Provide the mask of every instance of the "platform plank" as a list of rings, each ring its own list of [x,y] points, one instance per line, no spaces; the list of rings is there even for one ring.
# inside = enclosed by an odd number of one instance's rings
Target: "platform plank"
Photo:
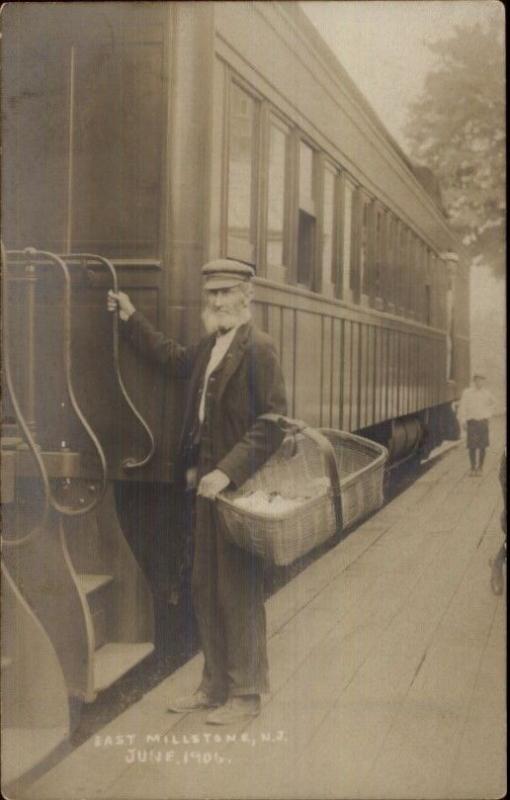
[[[31,787],[28,797],[40,800],[75,800],[104,797],[114,800],[173,800],[180,798],[345,798],[412,797],[443,798],[498,797],[505,785],[504,653],[505,649],[504,601],[490,594],[488,558],[496,552],[503,538],[499,529],[500,489],[497,481],[498,451],[489,452],[484,479],[469,479],[466,449],[460,446],[442,456],[407,490],[294,579],[267,602],[272,694],[264,699],[262,714],[252,723],[229,730],[206,727],[204,713],[177,716],[166,712],[166,698],[195,688],[202,666],[200,655],[172,675]],[[132,752],[126,744],[110,744],[106,736],[136,736]],[[207,753],[224,762],[203,763]],[[493,440],[502,435],[494,424]]]

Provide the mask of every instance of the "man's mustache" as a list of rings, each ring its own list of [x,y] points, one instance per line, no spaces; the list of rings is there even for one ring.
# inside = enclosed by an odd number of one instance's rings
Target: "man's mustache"
[[[222,330],[234,327],[247,321],[250,317],[250,312],[248,308],[243,308],[238,311],[226,310],[218,311],[207,308],[202,311],[202,321],[208,334],[215,333],[221,328]]]

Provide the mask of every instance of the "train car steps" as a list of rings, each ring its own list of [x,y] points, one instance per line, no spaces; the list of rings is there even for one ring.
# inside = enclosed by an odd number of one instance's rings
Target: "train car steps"
[[[113,583],[114,579],[112,575],[91,573],[82,573],[77,575],[77,581],[86,598],[93,624],[95,639],[95,650],[93,656],[93,679],[94,693],[99,693],[110,686],[153,652],[154,646],[152,642],[121,642],[109,641],[109,636],[111,612]]]
[[[83,573],[78,575],[78,582],[83,592],[88,596],[101,589],[109,585],[113,580],[113,576],[105,574],[91,574]]]
[[[109,643],[104,645],[94,653],[94,690],[99,693],[110,686],[140,662],[152,653],[154,649],[154,644],[150,642],[140,643]]]

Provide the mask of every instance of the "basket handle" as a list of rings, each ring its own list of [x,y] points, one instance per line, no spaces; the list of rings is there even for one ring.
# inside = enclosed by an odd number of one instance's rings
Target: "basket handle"
[[[339,535],[343,529],[343,511],[340,484],[340,476],[333,446],[325,436],[315,429],[312,428],[303,421],[298,419],[293,419],[282,415],[271,413],[266,413],[258,417],[259,420],[266,420],[276,425],[280,430],[286,434],[295,434],[299,432],[305,435],[316,443],[325,458],[331,484],[337,529]]]

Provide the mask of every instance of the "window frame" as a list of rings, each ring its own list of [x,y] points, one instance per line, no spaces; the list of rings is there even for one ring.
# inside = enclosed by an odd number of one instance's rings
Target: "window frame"
[[[373,245],[373,209],[377,199],[372,196],[364,186],[360,186],[359,229],[358,227],[359,245],[358,252],[359,258],[358,262],[359,280],[359,298],[357,302],[361,305],[367,307],[370,305],[370,298],[372,293],[373,279],[371,267],[371,252]],[[365,258],[363,264],[361,257],[363,250],[363,245],[365,245]],[[365,231],[365,217],[366,219],[366,241],[364,241]],[[364,283],[365,274],[367,277],[367,284]],[[363,291],[365,287],[369,290],[367,292]]]
[[[355,253],[354,238],[355,197],[356,187],[356,182],[345,170],[341,170],[338,181],[340,198],[338,205],[339,222],[338,255],[337,296],[349,303],[354,303],[353,277]],[[347,204],[346,199],[348,190],[350,193],[350,215],[348,229],[346,223],[346,214]],[[344,262],[348,242],[349,263]]]
[[[331,159],[324,155],[321,165],[321,183],[319,225],[319,233],[318,240],[319,246],[317,291],[326,296],[337,297],[338,254],[339,226],[338,206],[339,198],[339,166]],[[329,265],[324,266],[324,244],[325,200],[326,174],[330,175],[333,181],[332,188],[331,241],[331,257]]]
[[[263,121],[264,144],[262,155],[261,173],[263,174],[263,182],[260,200],[259,250],[260,274],[267,279],[283,283],[290,283],[292,254],[291,240],[292,178],[293,146],[293,127],[290,122],[277,112],[270,103],[266,102],[263,105],[264,116]],[[267,258],[269,222],[270,157],[271,147],[271,130],[272,126],[281,131],[286,137],[284,176],[283,227],[282,265],[270,265]]]
[[[376,197],[372,203],[372,211],[371,238],[372,242],[370,264],[369,268],[370,272],[368,285],[370,298],[370,305],[381,311],[384,307],[385,285],[386,236],[386,224],[385,209],[382,203]],[[377,284],[376,278],[379,274],[379,287]]]
[[[320,164],[321,150],[300,130],[295,126],[293,163],[295,176],[293,189],[294,197],[294,206],[292,210],[294,222],[294,242],[292,265],[292,282],[296,287],[309,291],[317,291],[319,262],[320,191]],[[299,215],[301,211],[314,221],[314,240],[312,244],[312,262],[310,266],[309,283],[298,282]],[[312,150],[312,203],[301,206],[300,187],[300,179],[301,165],[300,150],[302,144]]]
[[[386,310],[390,313],[395,313],[396,307],[396,267],[397,245],[396,239],[398,218],[391,210],[386,209],[386,257],[385,270],[386,274],[384,303]]]
[[[236,257],[251,263],[260,264],[260,244],[259,237],[261,222],[261,164],[263,156],[262,139],[262,132],[264,128],[264,111],[265,99],[252,86],[236,73],[229,69],[227,73],[226,98],[224,120],[223,197],[221,247],[222,255],[226,257]],[[237,253],[232,253],[229,244],[230,159],[232,138],[231,131],[232,90],[234,86],[249,96],[255,104],[255,115],[252,158],[250,225],[253,231],[253,240],[250,250],[244,247]]]

